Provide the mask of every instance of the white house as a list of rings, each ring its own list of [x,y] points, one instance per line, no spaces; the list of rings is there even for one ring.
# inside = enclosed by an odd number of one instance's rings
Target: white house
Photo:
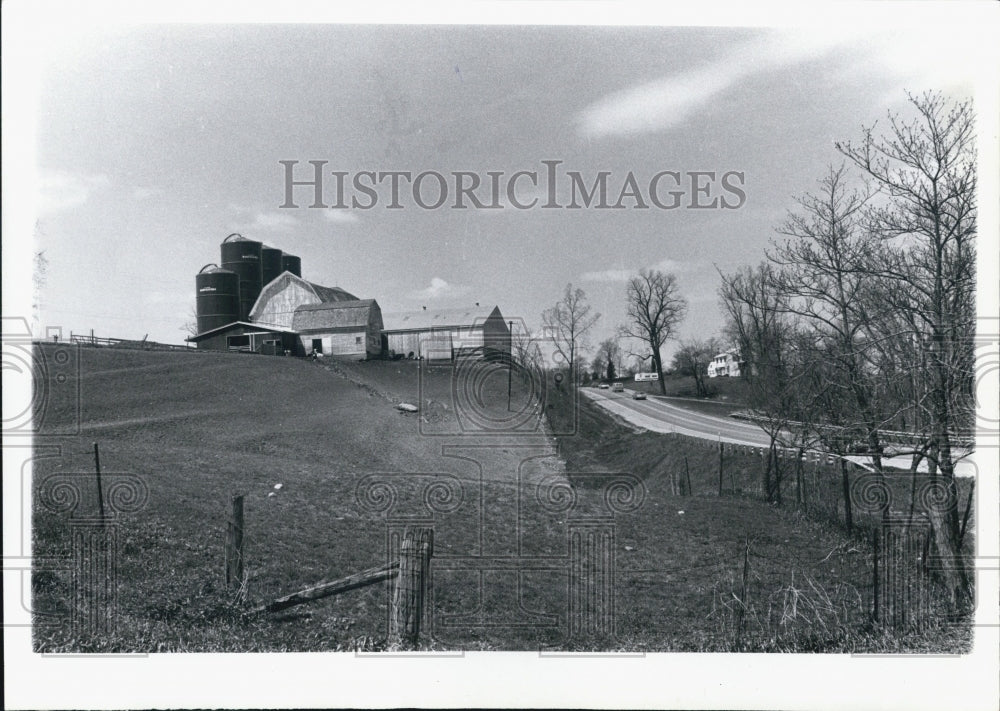
[[[717,354],[708,365],[707,370],[708,377],[712,378],[719,377],[739,377],[741,374],[741,368],[742,362],[735,351],[730,351]]]

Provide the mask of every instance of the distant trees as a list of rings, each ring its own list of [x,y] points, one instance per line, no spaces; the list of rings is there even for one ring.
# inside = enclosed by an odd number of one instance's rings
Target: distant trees
[[[671,368],[679,374],[694,377],[697,396],[706,398],[709,394],[706,382],[708,365],[716,355],[723,350],[722,343],[716,337],[703,340],[690,340],[681,342],[678,350],[674,353]]]
[[[622,374],[622,351],[617,338],[611,337],[601,342],[598,347],[597,352],[592,363],[592,369],[595,378],[605,378],[610,381]]]
[[[571,283],[566,285],[562,299],[553,306],[542,313],[542,324],[552,336],[555,349],[565,362],[570,372],[570,381],[576,383],[577,375],[579,354],[587,345],[586,336],[600,317],[600,313],[592,313],[592,307],[588,302],[584,291],[579,288],[574,289]]]
[[[864,189],[854,188],[847,167],[831,168],[820,182],[820,190],[805,195],[777,231],[784,239],[775,241],[762,264],[723,275],[719,293],[729,332],[747,363],[746,374],[753,409],[775,438],[788,431],[803,442],[812,436],[834,452],[866,451],[880,473],[886,436],[894,430],[904,430],[918,440],[913,466],[924,456],[941,474],[944,506],[928,510],[936,550],[955,605],[964,604],[969,594],[969,579],[959,555],[960,526],[954,477],[955,439],[972,433],[976,209],[976,167],[972,108],[967,101],[950,107],[940,94],[909,96],[914,115],[909,121],[891,114],[884,136],[865,128],[861,142],[837,144],[838,149],[865,178]],[[844,466],[845,506],[849,524],[851,512]]]
[[[641,270],[638,275],[630,280],[627,289],[627,311],[628,321],[620,330],[620,336],[635,338],[647,345],[651,351],[654,369],[659,375],[660,394],[666,394],[663,372],[661,349],[668,339],[674,337],[677,327],[687,313],[687,301],[680,295],[675,276],[658,270]]]

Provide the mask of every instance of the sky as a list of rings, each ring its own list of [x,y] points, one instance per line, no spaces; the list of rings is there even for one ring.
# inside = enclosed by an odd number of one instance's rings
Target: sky
[[[219,261],[219,243],[232,231],[301,256],[305,279],[377,300],[384,312],[487,303],[534,328],[568,283],[583,289],[600,318],[589,339],[595,345],[625,322],[627,279],[643,267],[673,272],[690,307],[676,340],[716,336],[724,326],[717,296],[720,274],[759,261],[796,197],[814,188],[828,165],[841,162],[833,142],[860,138],[862,127],[906,108],[906,91],[940,90],[957,99],[973,96],[975,72],[982,67],[982,42],[942,41],[934,26],[819,28],[193,24],[104,26],[63,33],[38,66],[34,119],[37,178],[33,249],[44,253],[46,271],[37,280],[36,334],[57,325],[63,331],[181,343],[194,310],[194,275],[205,264]],[[501,187],[501,209],[454,209],[452,184],[449,202],[439,209],[422,209],[403,182],[401,209],[390,209],[386,182],[373,209],[311,208],[312,188],[294,188],[296,208],[285,208],[284,161],[295,161],[295,180],[309,179],[313,159],[352,178],[360,171],[468,172],[488,181],[487,172],[537,171],[540,188],[520,179],[516,200],[546,199],[543,161],[559,161],[559,201],[569,203],[567,171],[578,171],[588,186],[605,170],[613,204],[630,171],[643,192],[657,172],[677,171],[685,192],[677,209],[639,208],[628,198],[623,209],[513,209]],[[715,172],[703,199],[726,198],[736,209],[692,209],[691,171]],[[727,172],[745,196],[723,190],[720,180]],[[330,172],[323,187],[326,203],[336,199]],[[429,179],[422,189],[432,203],[436,183]]]

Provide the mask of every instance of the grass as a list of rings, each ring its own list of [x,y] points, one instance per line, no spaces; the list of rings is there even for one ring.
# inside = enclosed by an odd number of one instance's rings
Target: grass
[[[507,371],[497,366],[479,366],[455,382],[451,368],[424,368],[410,361],[318,364],[291,358],[80,348],[79,434],[58,437],[76,417],[73,388],[52,388],[39,444],[59,444],[60,455],[35,459],[35,492],[55,475],[76,483],[82,495],[74,514],[49,510],[37,494],[33,500],[33,547],[36,558],[57,561],[69,555],[74,521],[95,514],[92,443],[99,440],[106,491],[121,473],[140,478],[149,494],[143,507],[115,520],[119,557],[114,634],[82,634],[68,623],[74,578],[63,563],[37,567],[32,577],[35,650],[49,652],[276,651],[380,650],[385,648],[388,583],[357,590],[268,616],[247,618],[223,579],[224,530],[233,493],[245,494],[249,606],[325,580],[346,576],[386,561],[386,531],[403,529],[409,516],[428,516],[427,501],[436,501],[432,626],[422,645],[429,649],[619,649],[657,651],[726,651],[734,644],[718,601],[723,587],[741,571],[744,542],[751,538],[758,601],[809,578],[823,591],[856,589],[861,601],[844,609],[845,630],[856,630],[866,616],[871,552],[847,539],[833,523],[743,497],[718,498],[712,488],[714,451],[699,442],[681,437],[633,433],[562,390],[550,389],[547,435],[525,403],[525,381],[513,377],[511,410],[507,409]],[[615,633],[600,629],[569,635],[572,574],[567,560],[569,530],[607,512],[600,472],[634,474],[646,493],[636,511],[614,515]],[[781,641],[816,650],[876,650],[888,643],[838,631],[825,641]],[[376,475],[392,487],[396,505],[386,512],[362,505],[365,481]],[[469,420],[470,406],[483,424],[519,413],[519,433],[493,437]],[[535,570],[479,571],[475,562],[484,556],[534,562]],[[675,496],[669,484],[687,459],[695,495]],[[602,561],[594,551],[581,558],[582,570],[594,570]],[[394,408],[401,400],[419,405],[419,414],[403,414]],[[434,483],[450,486],[452,498],[434,498]],[[576,504],[568,509],[557,504],[571,486]]]

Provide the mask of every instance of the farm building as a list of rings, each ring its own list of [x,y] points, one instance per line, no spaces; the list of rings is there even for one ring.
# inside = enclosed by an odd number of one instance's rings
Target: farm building
[[[299,306],[295,309],[292,320],[292,328],[299,342],[299,350],[307,354],[313,353],[345,357],[378,357],[382,352],[382,318],[380,309],[375,299],[339,301]]]
[[[425,307],[419,311],[385,314],[384,321],[385,344],[389,354],[417,357],[435,361],[449,361],[461,356],[478,356],[490,358],[508,358],[511,351],[511,336],[509,327],[498,307],[481,307],[477,304],[467,308],[443,309],[429,309]]]
[[[208,264],[196,275],[197,333],[186,339],[201,349],[306,356],[319,353],[326,357],[368,358],[395,354],[451,363],[457,357],[509,358],[511,353],[511,331],[497,306],[422,310],[383,316],[375,299],[361,299],[338,287],[324,287],[301,278],[301,258],[233,233],[221,245],[222,266]]]
[[[295,333],[289,329],[269,328],[247,321],[236,321],[189,337],[187,341],[197,344],[197,349],[261,353],[272,355],[279,355],[287,351],[298,353],[298,340]]]
[[[262,289],[249,314],[249,320],[255,323],[285,329],[291,329],[295,312],[298,307],[350,301],[358,301],[357,297],[337,287],[326,287],[311,283],[286,270]]]

